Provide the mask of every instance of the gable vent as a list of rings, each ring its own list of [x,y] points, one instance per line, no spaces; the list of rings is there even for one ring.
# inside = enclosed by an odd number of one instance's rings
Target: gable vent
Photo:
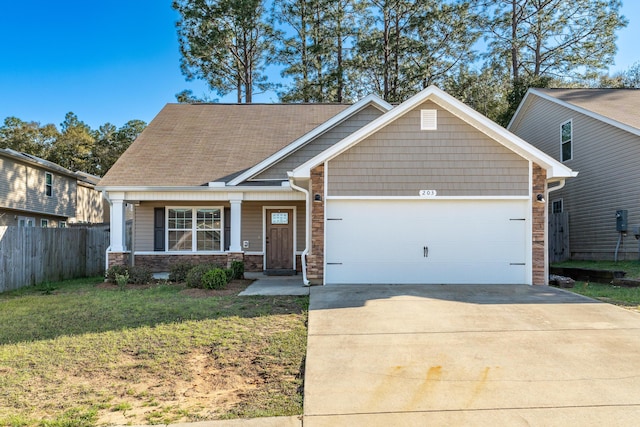
[[[426,110],[421,110],[421,130],[437,130],[437,110],[433,109]]]

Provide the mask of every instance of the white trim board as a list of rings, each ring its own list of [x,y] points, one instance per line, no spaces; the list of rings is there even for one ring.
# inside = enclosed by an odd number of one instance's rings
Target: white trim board
[[[422,103],[430,100],[458,117],[465,122],[517,154],[530,161],[535,161],[547,170],[547,179],[577,176],[577,173],[551,157],[464,104],[445,92],[434,86],[430,86],[411,98],[383,115],[295,169],[291,175],[295,178],[309,178],[311,168],[334,158],[358,143],[415,108]]]
[[[261,162],[239,175],[228,183],[229,186],[235,186],[255,176],[274,164],[286,156],[339,124],[363,109],[370,105],[375,107],[384,113],[392,109],[391,105],[376,95],[369,95],[347,108],[321,125],[299,138]]]

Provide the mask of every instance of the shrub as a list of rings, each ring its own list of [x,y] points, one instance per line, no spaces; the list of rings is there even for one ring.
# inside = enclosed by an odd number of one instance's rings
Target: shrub
[[[129,279],[129,274],[128,272],[124,274],[123,275],[115,273],[115,280],[120,290],[125,290],[126,284],[128,283]]]
[[[203,288],[202,277],[207,271],[212,270],[220,267],[213,264],[198,264],[188,271],[186,278],[186,282],[187,286],[194,288]]]
[[[228,278],[227,274],[224,269],[216,268],[206,271],[202,276],[202,285],[204,289],[224,289],[228,282]]]
[[[244,278],[244,262],[240,261],[232,261],[231,264],[230,268],[232,275],[231,273],[231,278],[230,280],[240,279]]]
[[[123,275],[127,274],[128,270],[127,266],[117,265],[110,266],[106,273],[106,280],[112,283],[116,283],[116,275]]]
[[[153,275],[150,270],[146,267],[138,266],[131,266],[128,270],[129,279],[129,283],[134,284],[139,284],[137,285],[146,284],[153,280]]]
[[[194,267],[194,264],[187,262],[180,262],[171,266],[170,269],[169,280],[173,282],[186,282],[188,272]]]

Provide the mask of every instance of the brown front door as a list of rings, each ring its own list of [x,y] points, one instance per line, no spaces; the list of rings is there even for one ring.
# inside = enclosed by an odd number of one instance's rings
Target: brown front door
[[[293,210],[285,209],[267,209],[266,214],[266,269],[293,269]]]

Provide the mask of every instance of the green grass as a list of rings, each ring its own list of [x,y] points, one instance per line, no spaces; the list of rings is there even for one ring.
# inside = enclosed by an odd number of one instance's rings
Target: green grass
[[[105,414],[116,414],[132,424],[180,422],[224,418],[302,414],[301,373],[306,347],[307,297],[254,297],[216,296],[196,298],[185,295],[181,286],[164,284],[145,289],[103,289],[97,286],[101,279],[84,279],[52,284],[45,288],[30,288],[0,295],[0,425],[21,426],[93,426],[101,423]],[[236,400],[229,404],[185,403],[175,390],[192,387],[198,380],[204,385],[219,382],[241,389]],[[250,387],[241,383],[251,379]]]
[[[567,290],[606,302],[627,307],[635,308],[640,310],[640,288],[629,288],[605,284],[580,282],[576,282],[575,287]],[[552,264],[553,266],[583,268],[602,270],[610,270],[623,271],[626,273],[625,278],[640,278],[640,261],[621,261],[617,262],[609,261],[564,261],[566,262]]]
[[[605,270],[625,271],[627,273],[625,277],[630,278],[640,278],[640,261],[635,260],[633,261],[621,261],[617,262],[609,261],[575,261],[571,260],[553,264],[553,266],[564,267],[583,268]]]

